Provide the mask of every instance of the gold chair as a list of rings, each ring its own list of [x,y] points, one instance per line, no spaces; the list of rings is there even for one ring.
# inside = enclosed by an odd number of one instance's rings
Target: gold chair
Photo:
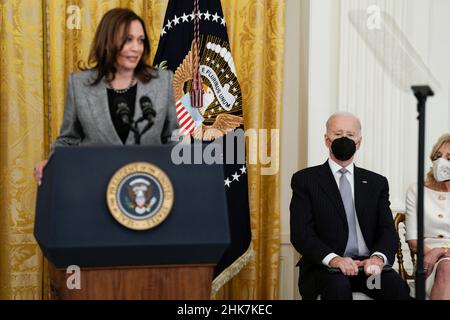
[[[397,254],[397,258],[399,267],[398,271],[401,277],[406,281],[415,279],[414,272],[408,273],[405,267],[405,262],[402,247],[402,242],[401,231],[404,231],[405,219],[406,215],[402,212],[398,212],[395,217],[394,221],[396,230],[399,236],[399,242]],[[415,254],[408,250],[410,254],[413,267],[414,265],[415,267]],[[403,225],[403,229],[402,227],[401,225]]]

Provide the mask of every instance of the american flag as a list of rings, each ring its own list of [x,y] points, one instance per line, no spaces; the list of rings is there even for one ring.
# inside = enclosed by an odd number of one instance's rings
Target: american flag
[[[193,133],[195,129],[195,123],[193,119],[180,99],[176,105],[176,109],[178,121],[180,126],[181,133],[184,135],[188,135]]]

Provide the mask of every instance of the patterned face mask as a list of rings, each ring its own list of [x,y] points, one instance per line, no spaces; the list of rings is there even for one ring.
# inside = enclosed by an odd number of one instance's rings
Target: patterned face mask
[[[450,161],[447,160],[443,158],[436,159],[438,160],[433,161],[433,173],[434,177],[437,181],[442,182],[450,180]]]

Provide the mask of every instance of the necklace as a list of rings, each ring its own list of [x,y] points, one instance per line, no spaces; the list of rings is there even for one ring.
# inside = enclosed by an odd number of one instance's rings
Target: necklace
[[[108,88],[113,90],[115,93],[119,94],[123,94],[130,90],[132,88],[135,81],[135,79],[134,74],[131,80],[131,81],[127,87],[123,89],[118,89],[114,88],[110,82],[108,82]]]

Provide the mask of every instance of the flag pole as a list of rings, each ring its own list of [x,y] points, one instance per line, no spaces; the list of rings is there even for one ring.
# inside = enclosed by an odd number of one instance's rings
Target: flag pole
[[[194,46],[193,51],[194,55],[193,72],[193,79],[191,91],[191,103],[192,107],[197,108],[203,108],[202,80],[200,70],[200,16],[201,13],[200,10],[199,0],[194,0]]]
[[[427,98],[434,95],[434,93],[429,86],[413,86],[412,89],[418,101],[417,110],[418,108],[419,134],[418,167],[418,186],[417,209],[417,224],[418,228],[417,241],[417,255],[416,278],[416,300],[425,300],[425,272],[423,264],[424,256],[423,240],[424,228],[424,157],[425,149],[424,151],[425,139],[425,118],[426,110],[425,110]]]

